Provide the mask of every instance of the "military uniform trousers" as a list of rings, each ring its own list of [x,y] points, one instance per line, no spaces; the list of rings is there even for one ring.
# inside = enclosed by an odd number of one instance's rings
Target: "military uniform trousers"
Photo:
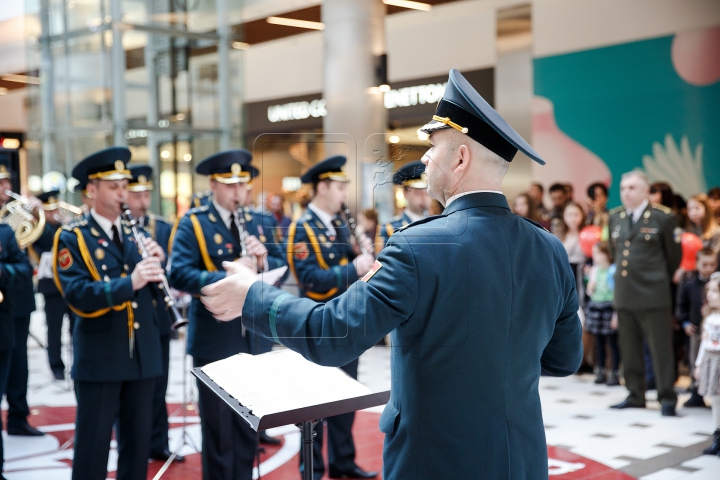
[[[152,405],[152,428],[150,450],[153,453],[160,453],[169,448],[168,442],[169,436],[169,431],[168,414],[166,402],[166,395],[169,373],[169,359],[170,335],[160,335],[162,354],[162,374],[156,380],[153,396]]]
[[[109,451],[113,424],[117,418],[118,459],[117,480],[131,480],[144,479],[146,476],[149,451],[151,416],[151,404],[156,378],[139,380],[107,382],[75,381],[75,390],[78,407],[76,419],[75,442],[75,452],[72,475],[72,480],[102,480],[106,479]]]
[[[28,369],[27,346],[29,332],[30,318],[30,314],[24,315],[14,315],[15,333],[15,348],[11,351],[10,362],[6,391],[8,406],[8,426],[21,426],[25,424],[30,413],[27,401]]]
[[[640,310],[618,309],[619,332],[618,332],[625,382],[630,394],[630,401],[639,405],[645,405],[645,365],[643,351],[643,338],[647,340],[648,346],[652,355],[658,395],[658,401],[663,405],[676,405],[677,397],[674,391],[674,374],[675,364],[672,339],[672,329],[670,323],[670,307],[650,310]]]
[[[201,419],[203,480],[252,480],[253,463],[257,452],[257,433],[244,421],[221,399],[207,387],[198,381],[198,401]],[[194,367],[201,367],[216,360],[193,358]]]
[[[69,312],[66,303],[59,293],[55,295],[45,294],[44,297],[45,304],[44,309],[46,317],[47,331],[47,342],[48,362],[53,372],[62,372],[66,369],[61,356],[62,344],[62,327],[65,314]],[[73,315],[68,315],[71,321],[70,330],[72,333],[73,321],[72,323]]]
[[[331,471],[343,472],[352,470],[356,468],[355,459],[356,453],[352,434],[352,430],[355,414],[352,412],[345,414],[327,418],[328,448],[328,464]],[[323,423],[319,422],[315,427],[316,433],[313,446],[313,472],[314,480],[318,480],[324,475],[325,469],[322,453],[324,434]],[[357,380],[359,359],[357,359],[340,368]],[[304,469],[301,455],[300,459],[301,473]]]

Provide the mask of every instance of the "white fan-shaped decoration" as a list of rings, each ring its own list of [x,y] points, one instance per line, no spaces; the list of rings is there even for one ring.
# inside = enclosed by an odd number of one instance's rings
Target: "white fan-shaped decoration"
[[[703,151],[703,144],[699,142],[692,153],[687,135],[682,136],[679,148],[672,135],[668,133],[665,137],[665,144],[664,149],[660,142],[654,142],[652,147],[653,155],[643,155],[643,167],[652,182],[661,181],[669,183],[674,190],[687,198],[698,193],[703,193],[707,191],[707,186],[704,175],[702,155]]]

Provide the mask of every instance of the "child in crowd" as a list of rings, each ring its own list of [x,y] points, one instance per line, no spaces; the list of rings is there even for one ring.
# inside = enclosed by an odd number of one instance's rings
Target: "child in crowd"
[[[592,251],[593,266],[590,271],[587,292],[590,298],[586,308],[586,331],[594,335],[596,340],[597,375],[595,384],[605,383],[610,386],[619,385],[619,353],[617,339],[617,319],[613,307],[614,274],[615,266],[611,264],[611,255],[609,246],[607,242],[601,242],[594,245]],[[606,375],[606,346],[609,346],[611,353],[611,369]]]
[[[701,340],[702,307],[704,303],[706,285],[711,274],[717,270],[718,264],[717,258],[713,250],[706,248],[698,252],[696,258],[696,271],[688,278],[684,279],[678,291],[676,306],[676,318],[689,338],[688,352],[689,366],[694,367]],[[684,403],[684,407],[706,407],[703,398],[697,393],[697,383],[693,381],[689,389],[691,396],[689,400]]]
[[[712,404],[712,414],[716,429],[713,435],[713,444],[702,452],[705,454],[720,455],[720,272],[711,275],[706,288],[706,296],[707,302],[706,311],[707,315],[704,320],[702,338],[696,362],[695,377],[698,383],[698,393],[702,396],[710,396]]]

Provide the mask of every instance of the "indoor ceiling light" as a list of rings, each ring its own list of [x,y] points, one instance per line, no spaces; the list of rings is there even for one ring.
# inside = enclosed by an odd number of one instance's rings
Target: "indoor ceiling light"
[[[267,17],[267,23],[278,25],[310,29],[317,30],[323,30],[325,27],[323,23],[319,22],[301,20],[281,17]]]
[[[413,1],[405,0],[383,0],[383,3],[387,5],[395,6],[410,9],[418,10],[427,11],[431,10],[432,6],[430,4]]]
[[[246,50],[249,48],[249,44],[245,42],[235,41],[233,42],[232,43],[232,48],[238,50]]]

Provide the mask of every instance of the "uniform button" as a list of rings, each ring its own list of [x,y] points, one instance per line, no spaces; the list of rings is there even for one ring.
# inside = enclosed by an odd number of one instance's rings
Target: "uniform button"
[[[648,233],[647,235],[645,235],[646,242],[647,241],[649,241],[651,237]]]
[[[629,251],[630,250],[626,249],[623,251],[623,255],[625,256],[629,256]]]
[[[629,247],[631,243],[628,239],[627,241],[625,241],[624,245],[627,247]]]
[[[627,270],[622,270],[621,275],[624,277],[626,277],[628,274]]]
[[[623,267],[626,267],[628,265],[628,261],[626,260],[624,260],[621,262]]]
[[[107,267],[104,263],[101,267],[103,271],[107,270]]]
[[[218,251],[218,255],[222,255],[223,251],[224,250],[220,249]]]
[[[132,306],[135,310],[136,308],[137,310],[138,306],[137,302],[132,301],[134,302],[132,302]]]
[[[127,271],[129,270],[129,267],[126,263],[124,266],[124,270]]]
[[[329,256],[330,259],[334,259],[335,256],[334,253],[330,253]]]
[[[104,278],[105,283],[106,282],[110,282],[110,277],[106,275]]]
[[[135,322],[133,326],[135,330],[139,329],[140,327],[140,326],[139,322]]]

